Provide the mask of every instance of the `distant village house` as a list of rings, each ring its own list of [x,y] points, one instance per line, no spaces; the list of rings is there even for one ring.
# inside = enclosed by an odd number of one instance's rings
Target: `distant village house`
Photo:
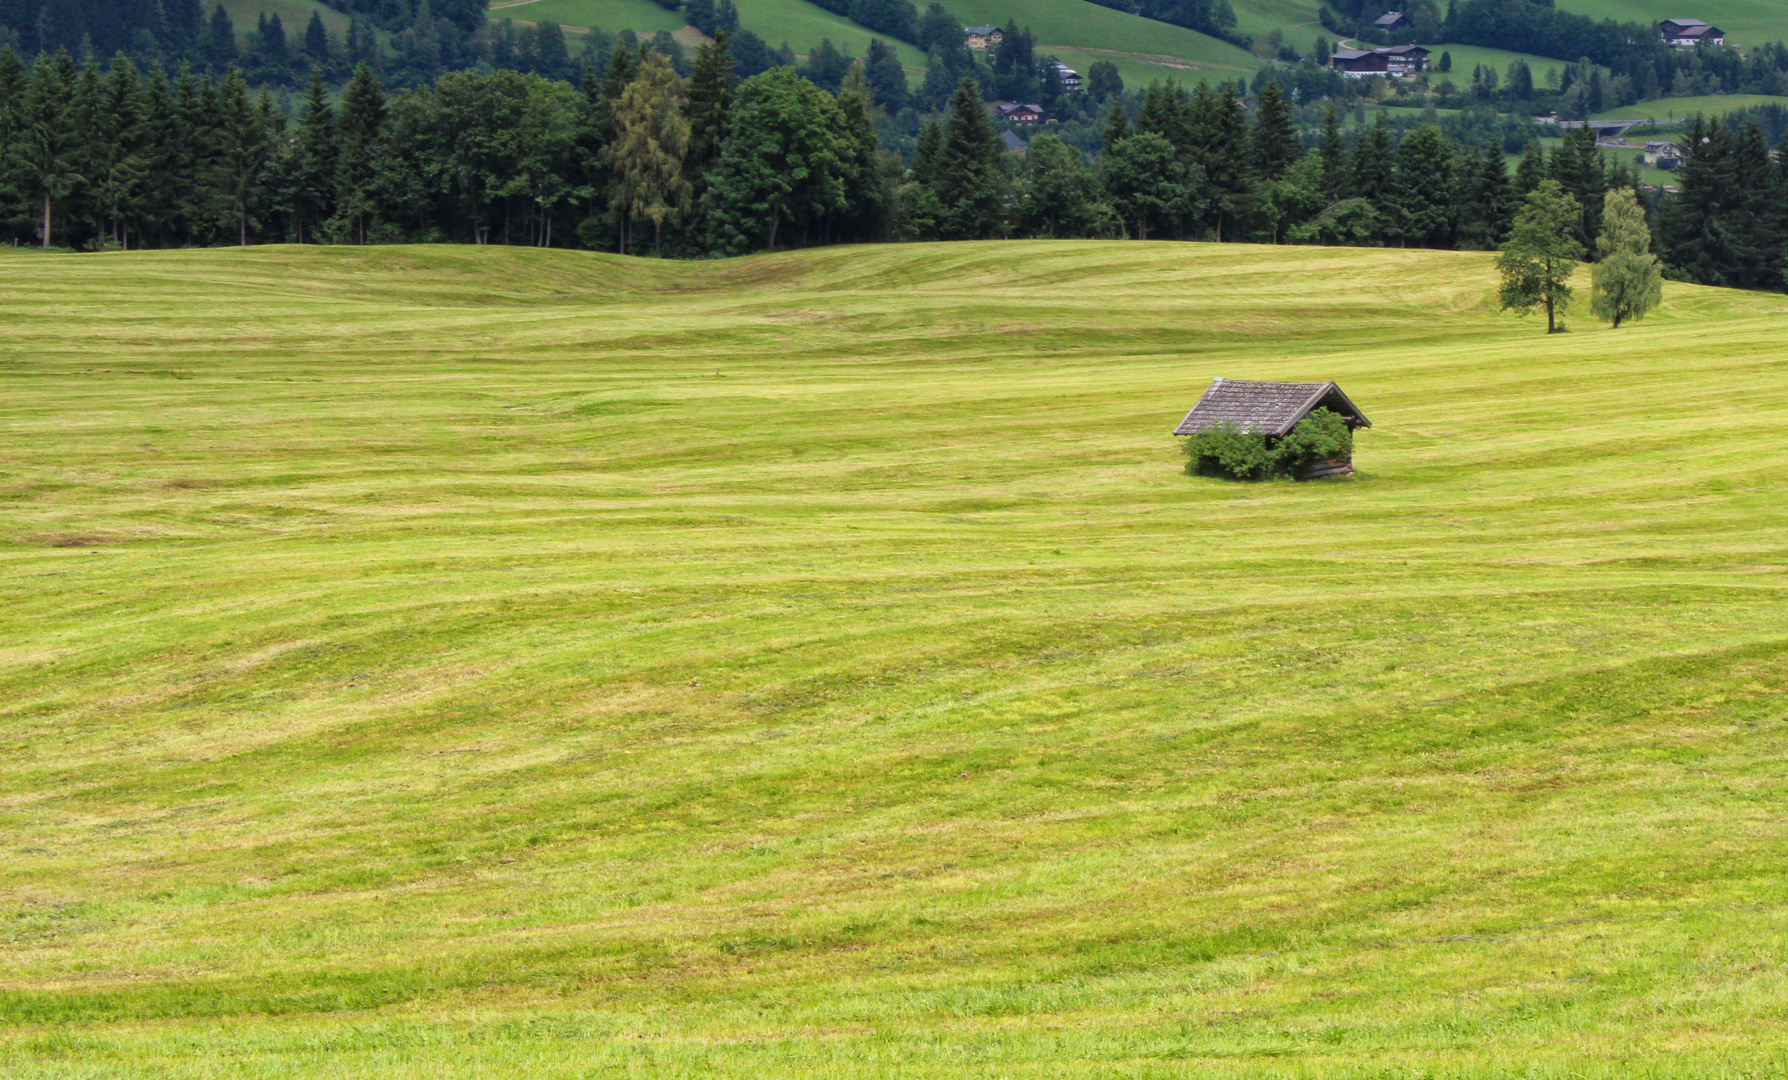
[[[1001,141],[1008,151],[1023,157],[1028,155],[1028,144],[1009,129],[1001,133]]]
[[[1346,77],[1364,77],[1374,75],[1399,77],[1424,71],[1430,51],[1418,45],[1401,45],[1368,50],[1356,49],[1338,49],[1331,55],[1330,66]]]
[[[991,105],[991,111],[995,121],[1003,121],[1015,124],[1037,124],[1044,121],[1045,115],[1041,106],[1034,104],[1003,102],[998,102]]]
[[[1406,15],[1400,12],[1391,11],[1383,14],[1374,21],[1373,25],[1375,29],[1382,31],[1389,31],[1409,27],[1413,23]]]
[[[1723,44],[1723,30],[1697,19],[1683,18],[1666,20],[1659,24],[1660,35],[1665,44],[1677,47],[1690,47],[1705,43],[1718,46]]]
[[[1078,72],[1059,61],[1054,61],[1051,66],[1064,92],[1073,93],[1079,93],[1082,89],[1082,80]]]
[[[981,50],[998,47],[1003,40],[1003,32],[1001,28],[994,26],[971,26],[964,29],[966,44],[970,49]]]

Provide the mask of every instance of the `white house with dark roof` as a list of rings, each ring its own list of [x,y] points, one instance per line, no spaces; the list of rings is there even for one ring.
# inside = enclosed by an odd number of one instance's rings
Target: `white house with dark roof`
[[[1676,47],[1690,47],[1705,43],[1717,46],[1723,45],[1723,30],[1697,19],[1679,18],[1665,20],[1659,24],[1659,31],[1664,44]]]

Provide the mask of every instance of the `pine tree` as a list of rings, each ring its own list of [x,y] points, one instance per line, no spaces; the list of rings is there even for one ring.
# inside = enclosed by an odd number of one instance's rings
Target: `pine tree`
[[[988,114],[973,79],[964,78],[953,97],[930,187],[939,207],[938,238],[949,240],[987,239],[999,234],[1003,223],[1004,198],[1007,186],[1006,153],[990,124]]]
[[[699,201],[706,188],[706,174],[719,159],[722,147],[730,129],[730,114],[734,95],[732,72],[737,64],[727,47],[728,33],[720,28],[713,41],[703,44],[698,50],[688,86],[683,109],[689,128],[688,146],[684,163],[684,172],[691,185],[691,201]]]
[[[314,68],[293,151],[294,195],[297,241],[303,244],[307,234],[314,240],[320,238],[322,224],[332,215],[337,204],[336,184],[339,165],[338,142],[335,113],[320,71]]]
[[[1577,227],[1577,241],[1587,250],[1593,248],[1599,225],[1604,196],[1609,187],[1604,160],[1596,145],[1594,129],[1583,127],[1566,131],[1560,147],[1551,156],[1550,174],[1580,207],[1580,217]]]
[[[1251,163],[1257,175],[1267,180],[1278,180],[1301,155],[1302,149],[1289,104],[1283,98],[1276,79],[1269,79],[1260,94],[1251,142]]]
[[[1537,143],[1529,143],[1524,152],[1517,166],[1513,182],[1515,197],[1523,197],[1537,188],[1547,176],[1546,160]]]
[[[63,50],[52,55],[39,57],[15,114],[14,158],[24,197],[39,208],[41,246],[51,246],[54,204],[72,194],[82,179],[77,170],[82,148],[73,120],[76,71],[71,58]]]
[[[844,190],[841,211],[838,215],[841,235],[835,238],[849,241],[867,241],[875,238],[885,226],[892,195],[886,188],[881,163],[882,153],[874,122],[865,65],[860,61],[853,65],[837,98],[837,110],[840,123],[838,144]]]
[[[222,139],[218,163],[219,186],[227,195],[236,227],[239,245],[246,247],[250,225],[260,191],[261,173],[270,152],[269,135],[262,117],[257,114],[248,97],[248,88],[239,69],[233,66],[228,71],[221,86],[217,127]]]
[[[331,59],[331,51],[328,33],[319,13],[314,11],[305,31],[305,54],[314,65],[327,66]]]
[[[1331,105],[1326,113],[1320,134],[1320,150],[1323,156],[1323,195],[1332,203],[1347,198],[1352,194],[1352,174],[1337,110]]]
[[[941,149],[943,137],[942,124],[934,117],[927,117],[922,124],[916,140],[912,169],[912,177],[917,184],[928,188],[934,179],[936,166]]]
[[[1129,125],[1124,104],[1120,99],[1113,102],[1108,114],[1107,122],[1103,134],[1104,146],[1109,147],[1121,141],[1129,136]]]
[[[1624,321],[1637,320],[1661,303],[1662,277],[1657,258],[1650,250],[1650,232],[1634,191],[1628,188],[1617,188],[1606,193],[1600,234],[1597,242],[1598,260],[1592,271],[1592,309],[1597,316],[1610,320],[1614,329]]]
[[[1136,240],[1147,241],[1152,228],[1170,226],[1190,211],[1192,191],[1186,166],[1168,139],[1153,131],[1140,131],[1128,138],[1108,147],[1100,162],[1104,186],[1119,213],[1133,229]]]
[[[1377,236],[1382,239],[1391,239],[1401,235],[1396,226],[1398,215],[1394,201],[1393,180],[1395,157],[1390,130],[1385,117],[1381,111],[1375,123],[1362,134],[1355,152],[1353,164],[1353,190],[1355,195],[1367,200],[1381,220]]]
[[[627,85],[614,109],[615,139],[602,150],[610,174],[609,205],[620,235],[620,251],[626,253],[633,221],[650,220],[654,229],[654,250],[660,246],[664,221],[676,221],[688,210],[691,186],[682,169],[690,138],[690,127],[679,111],[682,86],[667,58],[655,51],[644,54],[638,76]]]
[[[1742,205],[1743,196],[1738,190],[1729,129],[1718,120],[1705,121],[1698,115],[1678,142],[1682,156],[1677,175],[1680,194],[1665,203],[1659,230],[1667,262],[1701,285],[1736,286],[1732,269],[1746,262],[1747,239],[1736,232],[1735,207]]]
[[[1202,171],[1210,195],[1203,216],[1214,229],[1216,241],[1222,242],[1226,224],[1245,217],[1249,211],[1250,199],[1248,131],[1237,87],[1223,82],[1213,91],[1202,81],[1193,96],[1192,109],[1194,151],[1190,164]]]
[[[1015,210],[1019,227],[1027,234],[1048,237],[1085,235],[1092,230],[1097,192],[1096,178],[1087,168],[1079,150],[1062,142],[1056,135],[1045,133],[1032,139],[1025,161],[1025,176]]]
[[[89,153],[89,180],[103,227],[121,247],[128,248],[130,231],[145,170],[145,112],[139,72],[129,58],[121,54],[114,58],[95,112],[92,142]]]
[[[1542,306],[1546,309],[1549,335],[1560,329],[1556,322],[1556,309],[1568,303],[1573,292],[1567,283],[1584,251],[1575,233],[1582,214],[1574,199],[1564,192],[1556,179],[1548,179],[1524,198],[1522,209],[1517,213],[1509,238],[1496,262],[1502,275],[1501,300],[1503,309],[1525,313]]]
[[[1424,125],[1407,134],[1397,150],[1392,200],[1400,235],[1404,243],[1425,247],[1451,248],[1457,221],[1457,154],[1450,140],[1434,125]]]
[[[878,39],[871,39],[865,63],[865,76],[870,89],[875,106],[894,114],[907,106],[909,98],[909,89],[904,69],[899,60],[897,51]]]
[[[345,231],[351,243],[366,244],[368,220],[375,208],[373,185],[378,138],[386,116],[386,106],[379,82],[366,65],[361,64],[344,90],[339,111],[339,155],[337,167],[335,227]]]
[[[205,59],[214,70],[222,71],[238,59],[238,49],[233,24],[227,12],[220,2],[214,9],[207,26],[203,51]]]

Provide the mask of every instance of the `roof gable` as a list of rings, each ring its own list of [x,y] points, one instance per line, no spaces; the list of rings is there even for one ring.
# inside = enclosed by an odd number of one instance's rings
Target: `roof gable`
[[[1333,382],[1294,383],[1234,380],[1217,378],[1173,432],[1177,435],[1187,435],[1219,428],[1229,428],[1248,433],[1281,436],[1290,432],[1300,420],[1318,407],[1327,407],[1347,418],[1353,427],[1371,427],[1370,422]]]

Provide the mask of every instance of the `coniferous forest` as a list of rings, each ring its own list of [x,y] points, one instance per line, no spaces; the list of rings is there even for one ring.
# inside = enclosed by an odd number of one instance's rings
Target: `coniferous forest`
[[[582,57],[580,71],[531,71],[481,64],[387,87],[372,62],[322,36],[306,85],[284,102],[250,74],[266,57],[220,56],[221,64],[131,59],[161,46],[153,34],[99,61],[100,40],[84,31],[82,60],[62,45],[26,57],[0,45],[0,242],[87,250],[229,244],[446,242],[559,246],[692,258],[847,242],[1082,237],[1494,249],[1504,240],[1521,197],[1551,178],[1582,207],[1577,240],[1593,251],[1607,189],[1639,186],[1634,172],[1604,160],[1588,130],[1572,131],[1548,154],[1531,141],[1512,169],[1504,153],[1524,132],[1451,121],[1393,124],[1340,100],[1300,131],[1291,100],[1314,100],[1291,74],[1188,88],[1169,82],[1126,94],[1112,73],[1097,72],[1077,108],[1097,119],[1016,141],[996,127],[984,99],[1002,89],[1035,89],[1048,60],[1032,56],[1027,34],[983,71],[936,46],[926,86],[909,88],[891,50],[873,48],[864,60],[813,54],[799,71],[753,39],[741,64],[736,10],[724,3],[708,13],[716,36],[693,55],[625,35]],[[1781,290],[1788,228],[1788,171],[1756,124],[1697,120],[1684,139],[1679,193],[1642,192],[1655,245],[1672,276],[1708,284]],[[205,51],[207,21],[196,2],[159,3],[172,56]],[[434,57],[475,39],[451,3],[438,3]],[[943,35],[931,12],[901,33]],[[888,116],[898,109],[917,129],[905,136]],[[375,13],[355,16],[371,42]],[[549,52],[570,67],[562,39]],[[38,26],[47,47],[56,29]]]

